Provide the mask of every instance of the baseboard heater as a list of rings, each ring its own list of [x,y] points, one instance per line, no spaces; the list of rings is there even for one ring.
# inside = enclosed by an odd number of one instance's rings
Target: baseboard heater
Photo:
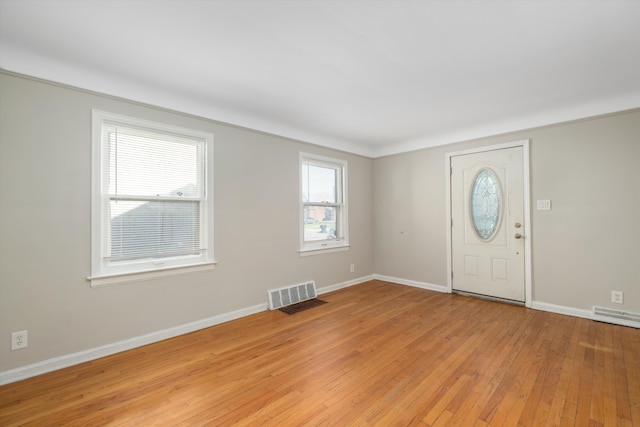
[[[314,281],[309,281],[309,282],[268,291],[269,301],[269,309],[273,310],[277,309],[311,299],[316,298],[317,295]]]
[[[627,312],[620,310],[594,306],[593,309],[593,319],[595,320],[612,323],[621,324],[638,328],[640,328],[640,314]]]

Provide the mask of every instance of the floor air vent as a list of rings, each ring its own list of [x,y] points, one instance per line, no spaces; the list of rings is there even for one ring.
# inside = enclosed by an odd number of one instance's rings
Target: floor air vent
[[[594,306],[593,310],[594,314],[593,319],[595,320],[612,323],[621,324],[638,328],[640,328],[640,314],[635,313],[631,313],[620,310],[601,307]]]
[[[269,309],[273,310],[307,300],[316,298],[316,290],[314,281],[310,281],[305,283],[284,288],[277,289],[269,291]]]

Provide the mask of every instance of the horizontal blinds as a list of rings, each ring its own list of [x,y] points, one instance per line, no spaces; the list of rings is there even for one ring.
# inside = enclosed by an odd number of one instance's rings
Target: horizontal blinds
[[[196,254],[200,252],[200,201],[177,201],[143,202],[111,200],[109,206],[111,213],[110,230],[110,259],[117,260]]]
[[[147,258],[160,258],[201,253],[203,249],[202,228],[202,207],[204,192],[204,140],[114,123],[106,122],[103,126],[103,135],[105,190],[108,199],[104,206],[107,220],[106,258],[114,261]]]
[[[112,124],[103,125],[103,138],[106,152],[104,158],[107,164],[104,170],[107,175],[108,193],[112,196],[118,195],[188,197],[201,197],[204,184],[204,177],[202,164],[204,141],[185,137]]]

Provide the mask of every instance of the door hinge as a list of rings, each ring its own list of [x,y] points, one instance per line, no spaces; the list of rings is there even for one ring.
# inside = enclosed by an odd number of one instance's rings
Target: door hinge
[[[454,276],[454,272],[452,271],[451,271],[451,278],[452,280]]]

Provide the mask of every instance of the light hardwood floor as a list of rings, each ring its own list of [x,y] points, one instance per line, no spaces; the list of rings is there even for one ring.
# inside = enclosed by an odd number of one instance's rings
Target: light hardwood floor
[[[228,425],[317,426],[474,426],[559,425],[582,426],[640,426],[640,330],[466,297],[439,293],[376,280],[321,296],[328,304],[289,316],[278,311],[265,312],[144,347],[30,379],[0,387],[0,425],[131,426],[224,426]]]

